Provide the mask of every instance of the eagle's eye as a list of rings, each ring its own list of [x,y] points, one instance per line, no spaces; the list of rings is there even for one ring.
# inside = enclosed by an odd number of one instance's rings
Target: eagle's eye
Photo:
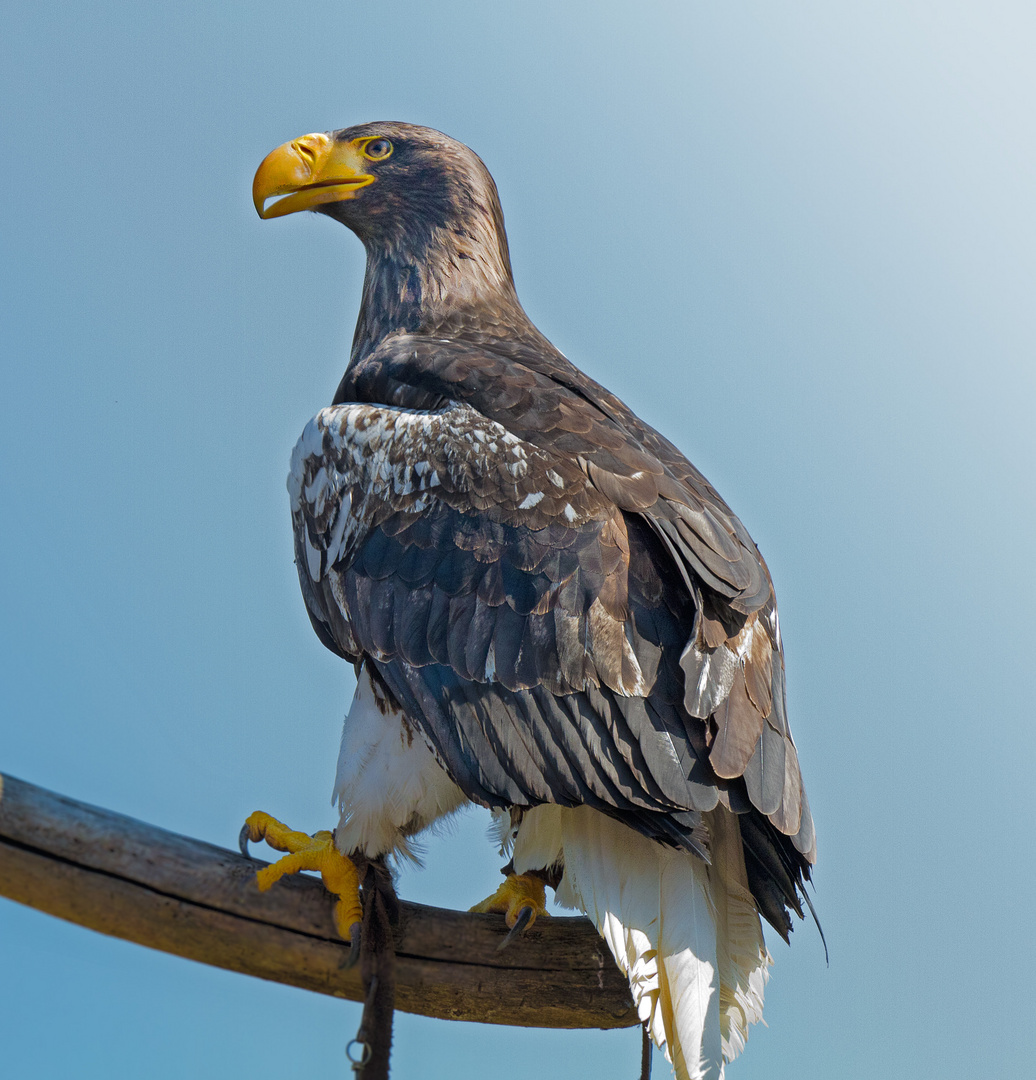
[[[376,138],[366,144],[363,151],[367,158],[373,160],[381,160],[386,158],[391,155],[393,148],[392,144],[389,140],[382,138]]]

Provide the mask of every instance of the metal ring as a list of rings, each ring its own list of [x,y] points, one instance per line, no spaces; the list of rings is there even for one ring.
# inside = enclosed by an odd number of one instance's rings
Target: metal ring
[[[368,1042],[358,1039],[353,1039],[347,1046],[345,1052],[348,1059],[355,1066],[366,1066],[372,1055],[372,1048]],[[363,1048],[359,1058],[354,1057],[350,1050],[354,1046],[359,1046]]]

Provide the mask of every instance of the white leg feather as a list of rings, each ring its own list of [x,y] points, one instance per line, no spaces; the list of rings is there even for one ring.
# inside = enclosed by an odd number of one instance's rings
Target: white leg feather
[[[341,810],[335,843],[343,853],[360,850],[371,857],[391,852],[409,855],[407,839],[469,801],[451,780],[419,733],[406,722],[402,714],[387,709],[364,670],[360,672],[354,698],[344,723],[333,797]]]

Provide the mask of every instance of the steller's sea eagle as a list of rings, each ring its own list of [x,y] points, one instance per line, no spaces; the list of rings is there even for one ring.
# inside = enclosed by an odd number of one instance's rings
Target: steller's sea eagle
[[[305,136],[272,151],[257,171],[252,194],[261,218],[314,209],[352,228],[367,249],[366,276],[350,360],[332,403],[308,423],[293,453],[288,479],[299,580],[319,640],[357,668],[358,686],[344,726],[334,792],[341,813],[337,829],[312,840],[256,813],[245,830],[294,853],[264,883],[291,868],[322,866],[340,894],[339,924],[347,937],[358,915],[352,853],[372,858],[406,851],[410,839],[469,801],[495,810],[510,863],[506,883],[480,909],[504,911],[510,925],[544,910],[544,884],[592,919],[627,977],[642,1020],[681,1078],[719,1078],[761,1015],[769,964],[760,915],[787,939],[815,858],[814,829],[786,716],[784,666],[774,591],[765,562],[740,520],[679,450],[565,358],[532,324],[516,298],[497,188],[481,160],[467,147],[432,129],[387,121]]]

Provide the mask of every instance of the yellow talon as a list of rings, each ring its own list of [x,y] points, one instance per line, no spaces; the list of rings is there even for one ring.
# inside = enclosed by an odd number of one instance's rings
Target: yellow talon
[[[339,935],[348,942],[351,938],[351,926],[362,921],[362,908],[359,897],[359,876],[352,861],[336,849],[332,832],[325,830],[319,831],[311,836],[291,829],[265,812],[257,811],[249,816],[245,823],[248,839],[253,842],[264,840],[273,848],[289,853],[276,862],[257,872],[256,879],[259,890],[265,892],[284,876],[304,870],[319,870],[325,889],[338,897],[334,910],[334,919]]]
[[[544,882],[533,874],[510,874],[494,894],[471,908],[472,913],[504,912],[506,925],[510,928],[514,927],[523,908],[529,908],[532,914],[526,926],[531,926],[538,915],[549,917],[546,907],[545,889]]]

